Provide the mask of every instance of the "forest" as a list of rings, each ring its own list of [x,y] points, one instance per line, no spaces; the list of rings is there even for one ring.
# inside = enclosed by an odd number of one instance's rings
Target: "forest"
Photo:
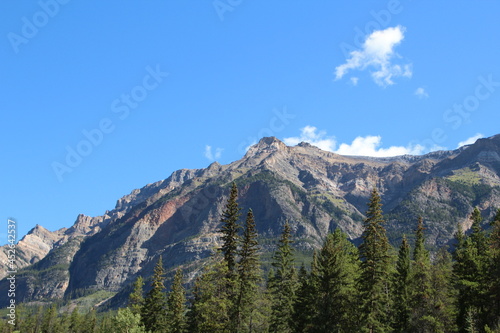
[[[255,220],[251,208],[243,215],[238,204],[238,189],[233,182],[230,195],[221,217],[221,247],[212,255],[192,286],[186,290],[186,279],[181,269],[177,269],[171,288],[166,291],[163,258],[159,257],[149,286],[140,275],[135,281],[126,306],[115,311],[100,312],[95,308],[83,314],[76,308],[70,312],[60,310],[56,305],[40,306],[17,306],[15,325],[8,324],[7,318],[0,323],[0,332],[60,332],[87,333],[91,332],[114,333],[164,332],[168,333],[207,332],[270,332],[274,333],[381,332],[500,332],[500,208],[493,220],[484,223],[479,209],[475,208],[470,216],[471,229],[465,232],[459,223],[452,248],[445,247],[431,253],[426,247],[424,216],[415,221],[414,235],[403,235],[399,248],[393,248],[387,239],[380,195],[375,188],[371,193],[360,245],[356,247],[341,230],[337,229],[326,237],[321,248],[314,252],[310,266],[298,265],[295,255],[291,226],[285,222],[272,259],[272,268],[265,274],[259,256],[260,250]]]

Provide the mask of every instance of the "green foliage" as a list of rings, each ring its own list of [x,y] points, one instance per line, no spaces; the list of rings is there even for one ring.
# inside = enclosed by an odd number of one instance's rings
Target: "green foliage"
[[[394,290],[393,294],[395,314],[394,323],[394,332],[407,332],[409,328],[409,323],[411,311],[411,308],[409,304],[410,294],[410,266],[411,262],[410,257],[410,247],[406,237],[404,234],[399,251],[396,266],[396,270],[394,276]]]
[[[356,310],[357,292],[355,287],[355,283],[359,275],[359,265],[357,248],[347,240],[346,235],[338,229],[333,233],[328,235],[320,252],[317,259],[317,268],[313,277],[316,281],[315,284],[317,287],[316,294],[315,311],[316,315],[313,321],[313,331],[326,333],[331,331],[340,332],[351,332],[356,330],[357,323],[355,320]]]
[[[224,256],[224,259],[228,267],[228,274],[230,274],[233,279],[235,275],[236,265],[237,248],[239,241],[239,232],[240,226],[238,222],[240,215],[240,209],[237,202],[238,191],[235,183],[233,182],[229,198],[224,211],[223,210],[221,221],[223,224],[221,231],[223,237],[221,237],[223,244],[221,249]]]
[[[112,331],[109,333],[146,333],[145,329],[141,322],[141,316],[137,313],[133,313],[132,309],[127,307],[128,308],[119,309],[116,315],[112,320],[113,325],[112,326]]]
[[[273,276],[269,283],[271,298],[271,309],[270,332],[292,332],[293,310],[293,305],[295,301],[295,294],[297,287],[297,276],[294,265],[294,258],[293,249],[291,245],[291,230],[290,225],[286,221],[279,243],[278,247],[273,259],[273,266],[275,271]]]
[[[262,273],[259,266],[259,261],[258,254],[259,246],[257,240],[257,232],[252,210],[250,209],[247,214],[241,248],[239,251],[240,258],[238,264],[238,268],[239,288],[235,306],[236,316],[236,327],[237,331],[252,331],[250,328],[253,322],[255,306],[259,296],[258,291],[259,291],[258,284],[260,281]]]
[[[131,294],[129,295],[129,299],[128,306],[133,314],[140,314],[142,308],[144,304],[143,290],[144,282],[142,276],[139,276],[134,282],[133,286],[133,290]]]
[[[160,332],[165,332],[166,328],[166,323],[165,318],[167,305],[166,304],[166,300],[164,292],[164,273],[162,257],[160,256],[156,265],[154,271],[151,289],[144,300],[144,306],[142,307],[141,316],[142,321],[147,331],[152,331],[153,333]]]
[[[362,330],[369,332],[385,332],[390,330],[390,316],[391,302],[390,293],[391,259],[389,253],[390,247],[383,224],[384,220],[382,214],[381,203],[381,199],[376,189],[373,189],[368,206],[367,217],[364,223],[364,230],[362,236],[363,241],[359,248],[361,262],[361,274],[359,280],[359,288],[362,302],[360,315]]]
[[[167,327],[167,333],[182,333],[186,331],[187,324],[185,315],[186,313],[186,301],[185,290],[182,284],[183,275],[181,270],[179,268],[176,272],[170,293],[168,294],[167,303],[167,309],[168,309],[166,317]]]

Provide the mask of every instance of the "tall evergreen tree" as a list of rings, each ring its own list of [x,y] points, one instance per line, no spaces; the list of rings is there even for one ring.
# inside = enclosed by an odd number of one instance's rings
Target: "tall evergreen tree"
[[[488,319],[488,323],[491,328],[496,327],[500,332],[500,209],[498,209],[494,218],[491,223],[492,229],[489,239],[490,251],[488,267],[488,280],[490,281],[489,286],[488,298],[491,303]]]
[[[489,255],[489,250],[487,244],[487,240],[481,225],[482,219],[480,211],[476,207],[470,217],[472,224],[471,229],[472,233],[463,240],[458,246],[456,252],[456,260],[454,268],[455,280],[455,285],[458,291],[458,326],[464,331],[466,326],[473,327],[484,327],[487,322],[487,310],[490,305],[487,295],[488,278],[487,275],[487,266]]]
[[[359,274],[358,252],[356,247],[348,241],[346,235],[338,229],[334,233],[328,234],[323,246],[319,253],[318,262],[317,284],[318,288],[316,295],[316,316],[314,319],[314,332],[322,333],[335,332],[351,332],[356,330],[355,325],[358,322],[355,320],[356,312],[356,293],[355,282]]]
[[[422,217],[419,217],[416,231],[415,232],[416,239],[411,272],[411,288],[410,303],[412,308],[410,322],[410,332],[434,332],[433,328],[435,324],[435,320],[431,316],[432,303],[431,296],[431,266],[429,254],[425,247],[425,239],[423,221]]]
[[[275,269],[275,273],[272,279],[269,283],[271,289],[272,301],[271,309],[270,332],[276,332],[285,333],[292,332],[293,306],[295,299],[295,294],[297,287],[297,276],[294,265],[294,256],[293,249],[291,245],[291,228],[287,221],[284,226],[284,229],[279,242],[278,248],[274,255],[272,264]]]
[[[318,293],[316,286],[317,279],[313,279],[313,274],[308,274],[308,273],[304,265],[302,265],[298,274],[298,286],[296,294],[296,299],[294,303],[293,326],[293,332],[298,333],[305,333],[314,332],[314,320],[316,316],[316,296]],[[316,252],[314,252],[314,259],[316,256]]]
[[[151,288],[144,301],[144,305],[142,308],[141,319],[147,331],[150,331],[154,333],[159,332],[166,332],[166,326],[165,316],[166,312],[166,298],[164,292],[164,271],[162,257],[160,256],[154,270],[153,278]]]
[[[257,231],[252,210],[250,209],[247,214],[241,248],[239,252],[239,261],[238,265],[239,285],[238,296],[236,301],[237,323],[237,331],[252,331],[249,326],[252,322],[252,314],[255,310],[255,306],[258,296],[258,283],[261,278],[261,273],[259,264],[258,253],[259,247],[257,239]]]
[[[405,235],[404,234],[398,254],[398,259],[396,265],[396,269],[394,281],[394,311],[395,316],[394,321],[394,330],[396,333],[401,332],[408,332],[411,309],[409,304],[410,294],[410,269],[411,265],[410,252],[410,246]]]
[[[128,307],[129,307],[134,315],[136,314],[140,314],[144,302],[143,291],[144,282],[142,276],[138,276],[133,285],[133,290],[129,297]]]
[[[186,301],[185,290],[182,284],[183,275],[181,270],[177,269],[172,285],[171,290],[167,298],[167,313],[166,317],[167,327],[167,333],[181,333],[186,332],[186,326],[187,326],[185,314],[186,314]]]
[[[382,213],[381,200],[377,190],[373,189],[368,206],[367,217],[364,222],[364,230],[362,236],[363,241],[359,248],[361,262],[361,273],[359,281],[359,287],[362,302],[361,307],[361,320],[362,330],[368,332],[386,332],[390,330],[390,273],[391,259],[389,254],[390,246],[386,235],[386,231],[383,225],[384,221]]]
[[[455,319],[456,315],[455,310],[454,301],[456,297],[455,290],[452,285],[453,266],[452,257],[445,247],[442,247],[437,253],[431,271],[431,291],[432,305],[433,303],[431,314],[435,324],[433,328],[435,332],[456,332]]]
[[[239,241],[239,230],[241,227],[238,223],[240,215],[240,209],[237,202],[238,192],[236,184],[233,182],[228,201],[222,215],[221,221],[223,224],[221,231],[223,244],[221,249],[228,268],[228,272],[232,277],[236,276],[236,265],[237,259],[236,259]]]

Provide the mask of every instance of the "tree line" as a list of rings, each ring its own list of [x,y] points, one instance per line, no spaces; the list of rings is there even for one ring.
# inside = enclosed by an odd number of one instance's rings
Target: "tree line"
[[[359,247],[354,246],[339,228],[327,236],[321,249],[314,252],[310,267],[296,268],[291,226],[285,222],[272,262],[272,268],[265,277],[259,259],[258,235],[252,210],[248,210],[241,225],[241,208],[237,205],[238,190],[233,182],[227,203],[222,214],[221,247],[211,258],[195,282],[191,291],[192,297],[187,299],[181,269],[177,270],[169,292],[165,293],[163,265],[161,255],[156,265],[149,291],[144,296],[142,276],[136,279],[127,307],[97,319],[94,309],[84,316],[76,310],[69,314],[58,314],[54,305],[29,316],[20,315],[17,327],[13,328],[4,323],[2,332],[60,332],[151,333],[224,332],[318,333],[335,332],[486,332],[500,332],[500,208],[497,212],[488,232],[482,229],[481,212],[476,207],[470,217],[472,224],[471,230],[466,234],[459,225],[451,253],[444,247],[431,257],[425,246],[425,231],[423,218],[416,220],[415,242],[412,248],[404,234],[399,249],[393,249],[386,235],[381,199],[376,189],[372,191],[363,227],[362,241]]]

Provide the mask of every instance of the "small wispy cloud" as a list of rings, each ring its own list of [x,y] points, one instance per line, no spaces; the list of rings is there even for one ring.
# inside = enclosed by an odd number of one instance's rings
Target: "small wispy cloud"
[[[351,83],[353,86],[357,86],[359,79],[358,77],[351,77],[350,79]]]
[[[423,87],[420,87],[415,90],[414,95],[421,99],[427,99],[429,96],[427,92]]]
[[[319,131],[315,126],[307,126],[301,129],[300,136],[285,138],[283,139],[284,143],[290,146],[296,145],[301,142],[307,142],[323,150],[334,152],[343,155],[369,156],[378,157],[383,157],[396,156],[408,154],[413,155],[419,155],[425,153],[425,148],[420,145],[410,145],[406,147],[402,146],[393,146],[386,148],[381,148],[382,140],[381,136],[358,136],[350,144],[344,143],[340,144],[337,149],[337,142],[333,136],[328,136],[325,131]]]
[[[330,151],[334,151],[336,143],[334,137],[327,136],[326,131],[318,131],[317,127],[311,126],[305,126],[301,131],[300,136],[294,137],[284,138],[283,141],[286,145],[293,146],[298,144],[301,142],[306,142],[319,148],[323,150]]]
[[[212,146],[208,145],[206,145],[205,148],[204,155],[208,160],[213,161],[220,159],[223,149],[221,148],[216,148],[214,153],[213,151],[212,153]]]
[[[399,64],[395,63],[395,58],[401,58],[393,49],[403,41],[404,37],[405,28],[399,25],[395,27],[390,27],[384,30],[377,30],[368,36],[364,42],[361,50],[352,51],[349,57],[344,64],[337,66],[335,70],[335,74],[336,80],[340,79],[351,70],[364,70],[368,68],[375,69],[370,73],[376,84],[383,87],[394,84],[393,78],[398,77],[412,77],[412,63],[404,64]]]
[[[477,133],[477,134],[465,140],[458,143],[457,148],[467,145],[470,145],[475,143],[478,139],[483,138],[484,138],[484,135],[480,133]]]

